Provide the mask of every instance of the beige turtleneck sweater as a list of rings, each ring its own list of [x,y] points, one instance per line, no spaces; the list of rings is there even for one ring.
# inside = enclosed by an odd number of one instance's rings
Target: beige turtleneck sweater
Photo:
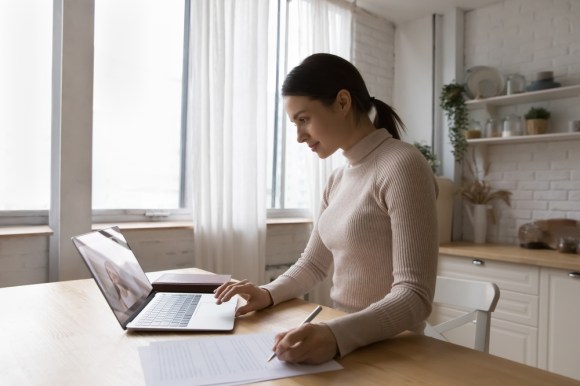
[[[334,262],[333,284],[330,295],[335,308],[345,311],[348,315],[326,322],[336,337],[340,354],[343,356],[358,348],[396,335],[406,330],[420,332],[430,311],[435,286],[438,250],[436,207],[437,186],[432,172],[424,157],[414,146],[395,139],[385,129],[377,129],[343,154],[348,161],[347,165],[334,171],[329,180],[323,196],[320,215],[304,252],[298,261],[280,277],[263,287],[269,290],[275,304],[304,295],[324,279]]]

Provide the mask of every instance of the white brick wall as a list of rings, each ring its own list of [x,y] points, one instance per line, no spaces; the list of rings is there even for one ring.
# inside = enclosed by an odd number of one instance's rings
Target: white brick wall
[[[566,218],[580,220],[580,140],[557,142],[548,142],[512,145],[506,144],[488,146],[487,159],[491,161],[487,179],[495,189],[506,189],[512,192],[511,208],[502,202],[493,203],[497,223],[488,226],[488,242],[514,244],[518,243],[517,233],[520,226],[534,220],[552,218]],[[471,236],[471,230],[467,225],[465,235],[468,240]],[[470,224],[465,217],[465,223]]]
[[[496,67],[505,75],[516,72],[524,75],[528,81],[534,80],[536,71],[554,70],[556,81],[564,85],[580,85],[580,0],[507,0],[466,13],[465,24],[465,66],[486,65]],[[487,158],[490,162],[490,171],[487,178],[495,189],[507,189],[513,192],[511,208],[502,203],[494,203],[497,224],[488,227],[488,241],[494,243],[518,244],[517,231],[522,224],[538,219],[555,218],[567,218],[580,220],[580,140],[548,142],[508,145],[488,145]],[[580,101],[577,97],[533,104],[548,107],[552,113],[550,132],[567,132],[567,121],[580,118]],[[522,116],[532,105],[528,104],[503,108],[498,111],[499,118],[511,113]],[[464,218],[466,240],[472,236],[469,221]],[[473,115],[483,121],[488,116],[482,111]]]
[[[154,271],[190,267],[194,266],[193,233],[192,229],[155,229],[133,230],[128,229],[123,232],[145,271]],[[44,283],[48,281],[48,236],[34,236],[0,237],[0,288],[5,287],[28,284]]]
[[[0,237],[0,287],[13,286],[27,284],[43,283],[48,281],[48,238],[45,236],[33,236],[29,237],[21,236],[16,237]]]
[[[580,84],[580,3],[576,0],[507,0],[492,5],[474,10],[466,13],[465,22],[465,64],[467,68],[477,65],[489,65],[499,68],[503,74],[520,73],[530,80],[535,79],[535,72],[546,70],[554,70],[555,80],[565,85]]]
[[[394,24],[382,18],[370,14],[362,10],[358,9],[354,12],[353,29],[353,63],[357,66],[363,77],[371,95],[391,105],[393,100],[394,68],[394,54],[395,28]]]
[[[270,224],[267,228],[266,253],[266,266],[276,266],[292,264],[299,258],[307,243],[312,229],[312,224],[308,223],[301,223],[297,224]]]

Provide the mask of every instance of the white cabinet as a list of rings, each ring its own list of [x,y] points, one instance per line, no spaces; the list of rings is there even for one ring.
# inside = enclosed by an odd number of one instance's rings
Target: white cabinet
[[[438,274],[451,277],[490,281],[496,283],[500,289],[500,297],[495,311],[492,315],[490,342],[490,353],[505,358],[537,367],[538,361],[539,268],[529,266],[478,259],[440,255],[439,259]],[[450,341],[468,347],[473,347],[473,336],[474,326],[468,325],[446,336]],[[441,322],[460,312],[449,307],[435,306],[433,312],[429,319],[432,322]]]
[[[489,281],[496,283],[500,289],[500,297],[492,318],[490,333],[490,354],[502,357],[580,380],[580,271],[550,268],[515,263],[440,254],[437,274],[452,277]],[[446,337],[452,342],[473,348],[474,326],[467,326]],[[456,315],[458,311],[447,307],[435,306],[429,321],[440,323]]]
[[[539,363],[539,367],[554,372],[580,380],[580,272],[574,272],[569,270],[541,268],[540,304]]]

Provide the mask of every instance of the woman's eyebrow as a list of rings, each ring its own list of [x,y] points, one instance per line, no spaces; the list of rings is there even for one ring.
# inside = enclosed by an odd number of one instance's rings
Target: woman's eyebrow
[[[306,109],[304,109],[299,111],[294,114],[291,120],[292,120],[293,123],[299,115],[306,111]]]

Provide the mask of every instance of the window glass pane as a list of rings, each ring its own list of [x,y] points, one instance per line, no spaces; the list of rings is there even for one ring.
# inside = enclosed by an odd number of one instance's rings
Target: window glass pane
[[[315,209],[316,205],[311,199],[320,200],[320,197],[314,197],[315,192],[320,189],[320,183],[326,183],[327,171],[345,164],[341,151],[337,151],[334,155],[323,161],[319,161],[306,145],[297,143],[296,126],[289,121],[280,101],[276,125],[270,141],[272,148],[270,155],[273,169],[269,183],[269,209]],[[351,47],[351,12],[345,5],[328,2],[304,0],[295,0],[285,3],[281,17],[280,60],[280,84],[286,76],[286,71],[290,71],[306,57],[315,52],[330,52],[349,60]],[[288,26],[284,25],[288,19]]]
[[[184,20],[185,4],[183,0],[96,0],[95,11],[94,111],[93,118],[93,209],[167,209],[180,207],[182,99],[184,45]]]
[[[49,208],[50,192],[50,154],[51,108],[52,28],[52,1],[40,0],[1,0],[0,5],[0,181],[0,210],[45,210]]]

